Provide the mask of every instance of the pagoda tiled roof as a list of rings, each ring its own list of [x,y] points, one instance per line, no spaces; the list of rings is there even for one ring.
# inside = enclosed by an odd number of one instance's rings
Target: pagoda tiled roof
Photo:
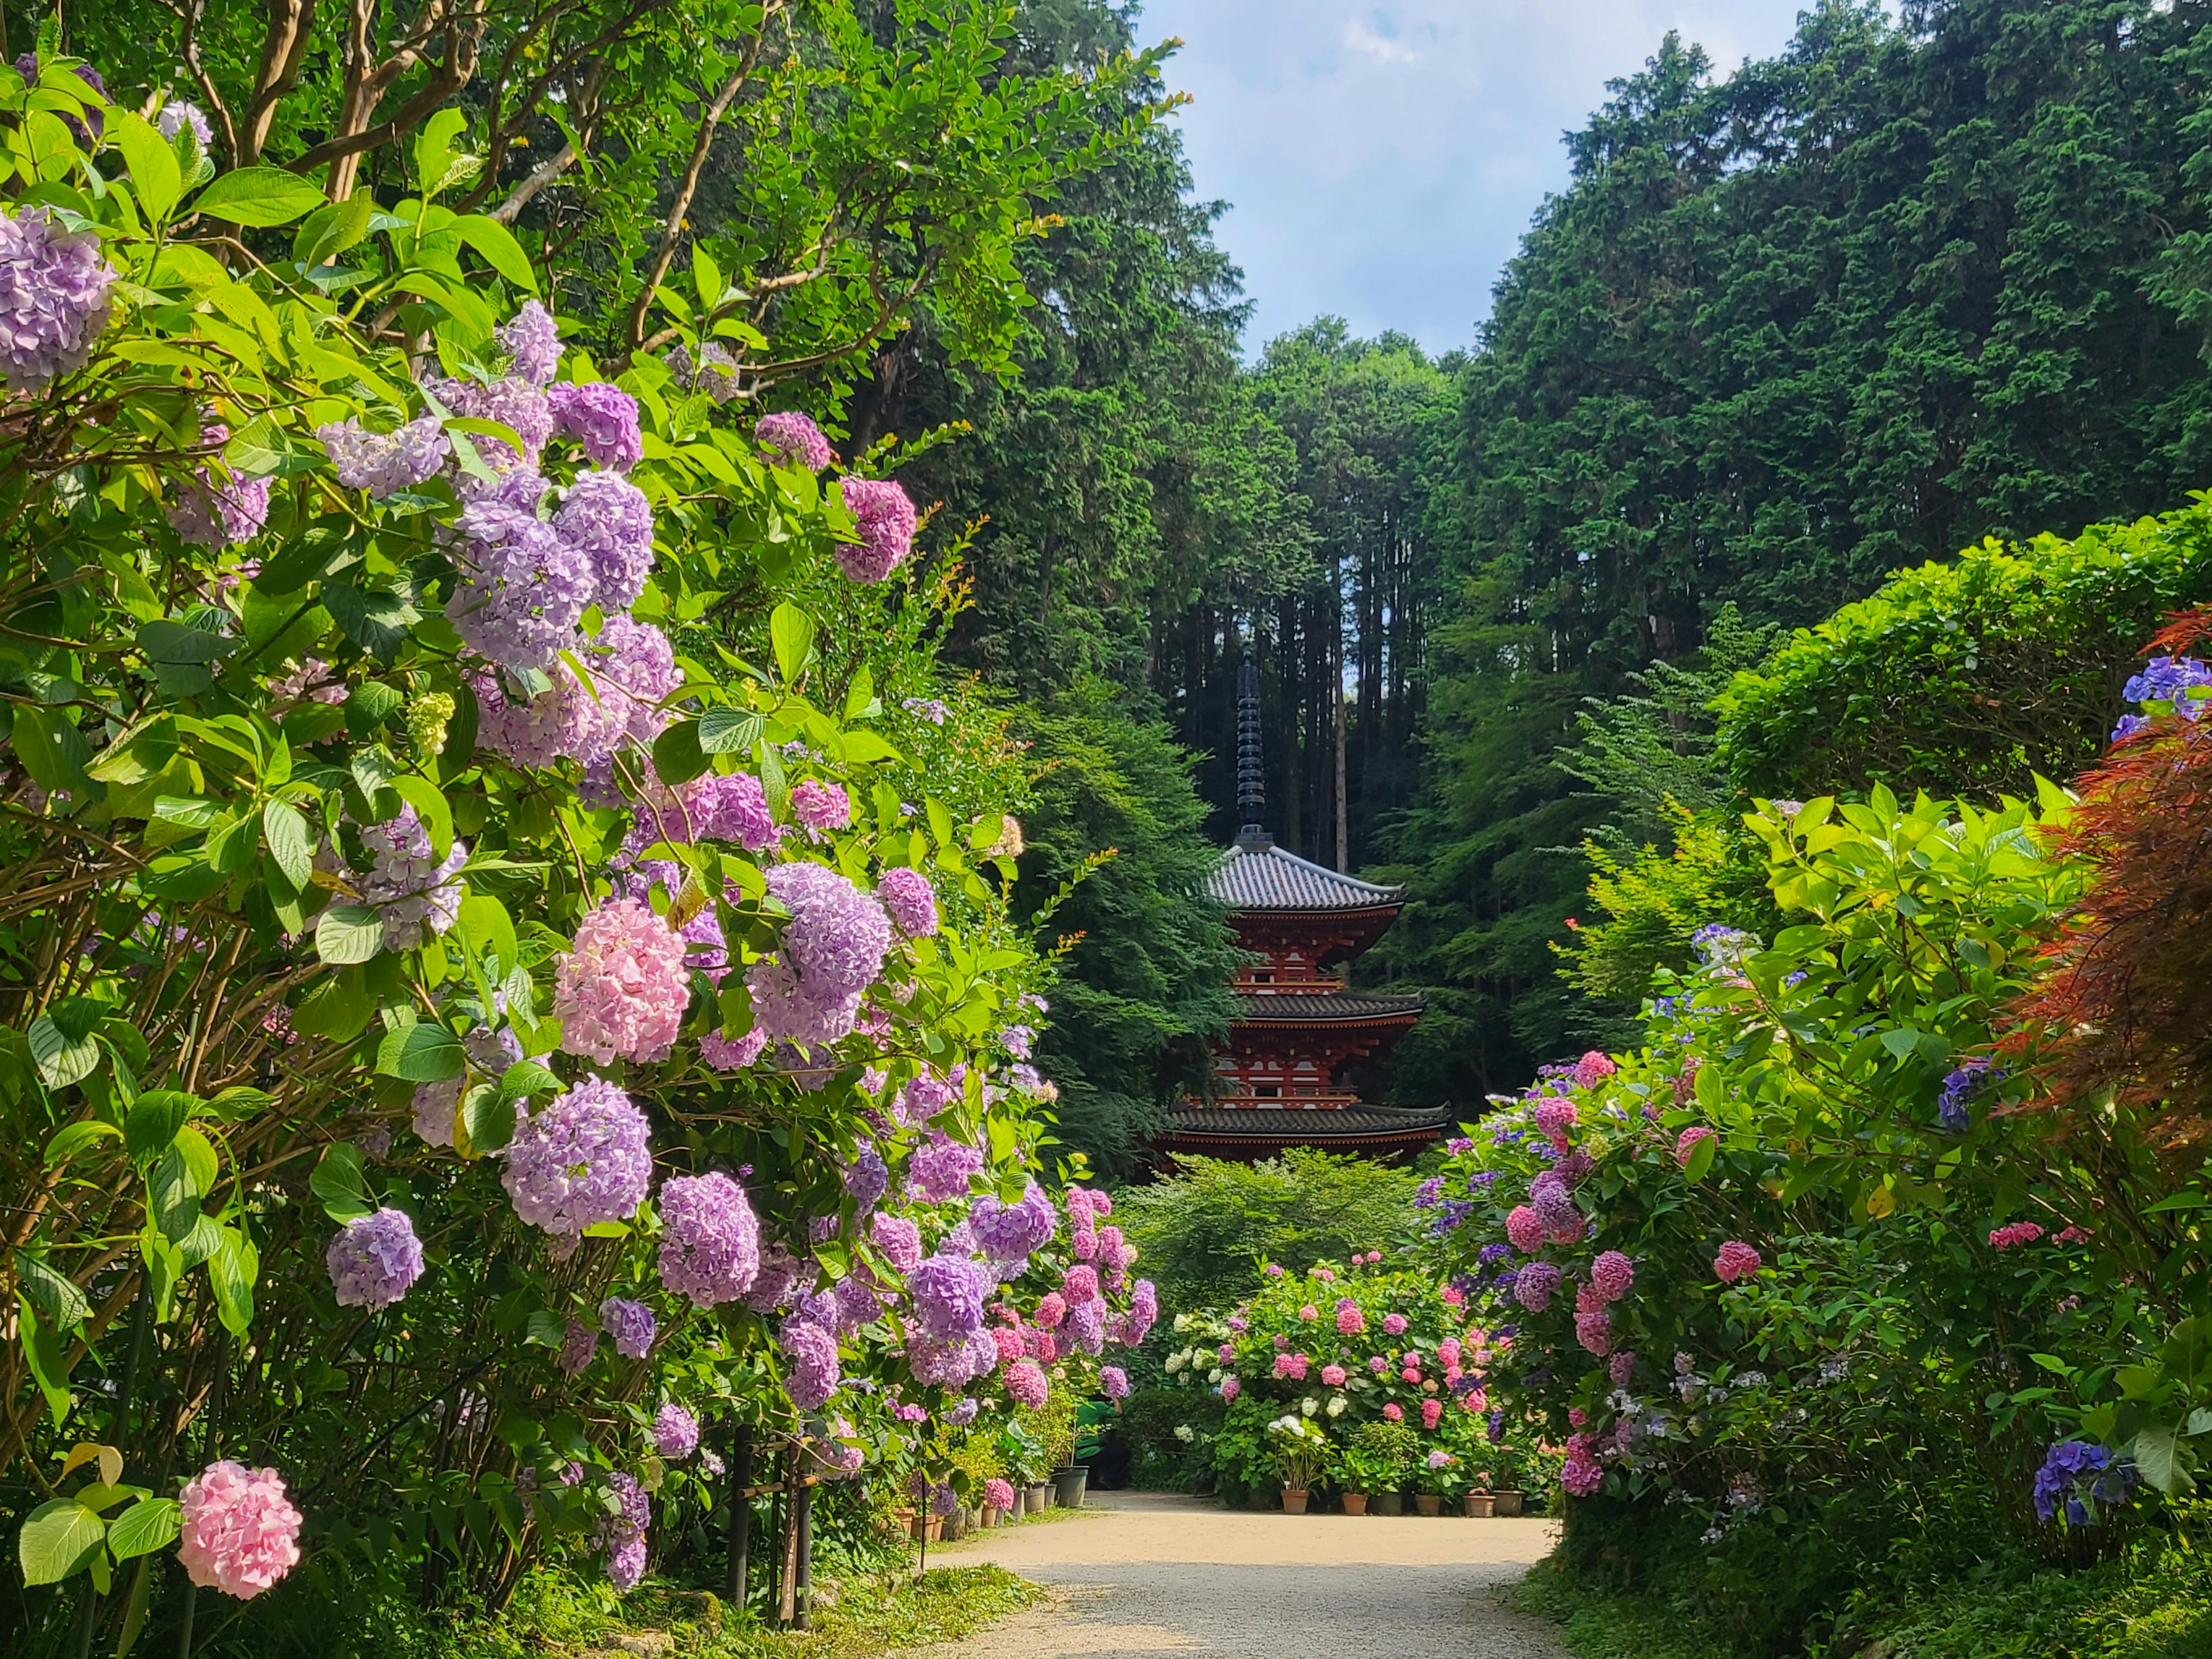
[[[1310,1142],[1433,1139],[1443,1133],[1447,1115],[1442,1109],[1424,1111],[1363,1105],[1351,1107],[1307,1109],[1272,1107],[1243,1108],[1176,1107],[1168,1109],[1166,1140],[1189,1142]]]
[[[1305,994],[1287,992],[1274,994],[1240,994],[1240,1020],[1249,1023],[1316,1022],[1341,1023],[1417,1016],[1425,1006],[1419,996],[1340,993]]]
[[[1401,885],[1383,885],[1359,880],[1286,852],[1264,836],[1242,837],[1227,852],[1208,882],[1209,895],[1231,911],[1359,912],[1396,908],[1402,903],[1406,889]]]

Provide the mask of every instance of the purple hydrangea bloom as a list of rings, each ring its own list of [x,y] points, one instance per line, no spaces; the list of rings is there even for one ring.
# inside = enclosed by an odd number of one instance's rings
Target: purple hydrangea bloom
[[[642,447],[637,403],[630,394],[607,382],[584,384],[563,383],[550,386],[546,395],[556,429],[576,439],[590,457],[602,466],[631,466],[642,458]]]
[[[386,434],[368,431],[356,419],[323,425],[316,430],[340,483],[344,488],[364,490],[379,500],[434,477],[451,453],[451,444],[437,416],[426,415]]]
[[[562,352],[556,321],[540,302],[533,299],[526,301],[511,320],[495,330],[495,337],[500,348],[508,355],[513,376],[534,386],[545,387],[557,370]]]
[[[703,1176],[672,1177],[662,1186],[659,1209],[663,1229],[659,1271],[665,1287],[702,1309],[739,1299],[756,1286],[763,1268],[759,1224],[743,1188],[725,1173],[713,1170]]]
[[[466,1079],[456,1078],[418,1085],[412,1097],[413,1130],[426,1144],[434,1146],[453,1146],[454,1121]]]
[[[2053,1443],[2033,1480],[2033,1502],[2039,1520],[2048,1522],[2063,1509],[2069,1525],[2094,1525],[2098,1504],[2116,1506],[2126,1503],[2139,1477],[2132,1462],[2114,1463],[2107,1448],[2076,1439]]]
[[[585,659],[592,674],[599,702],[619,740],[623,737],[641,747],[649,746],[673,719],[659,705],[683,682],[671,641],[659,628],[618,613],[605,619]]]
[[[599,1310],[602,1328],[612,1339],[617,1352],[632,1358],[646,1358],[657,1334],[657,1321],[650,1308],[637,1301],[611,1296],[603,1301]]]
[[[545,1110],[520,1122],[506,1152],[502,1182],[522,1219],[550,1233],[574,1236],[596,1223],[625,1220],[635,1212],[649,1190],[652,1166],[647,1124],[643,1115],[623,1091],[602,1079],[592,1079],[556,1098]]]
[[[600,1528],[599,1540],[607,1550],[609,1577],[614,1588],[623,1594],[634,1588],[642,1577],[647,1558],[646,1538],[651,1518],[650,1499],[637,1478],[623,1472],[610,1475],[608,1485],[620,1502],[620,1513],[607,1516]]]
[[[853,515],[860,540],[858,545],[841,544],[836,550],[837,561],[848,579],[862,582],[883,581],[909,556],[918,520],[915,506],[902,487],[894,482],[848,477],[842,482],[844,501]]]
[[[944,1413],[945,1420],[950,1426],[964,1428],[974,1421],[978,1413],[981,1402],[972,1398],[963,1398],[951,1403]]]
[[[802,1279],[811,1279],[811,1267],[777,1243],[770,1243],[763,1248],[757,1275],[743,1299],[753,1311],[768,1315],[786,1305]]]
[[[1553,1263],[1540,1261],[1531,1262],[1519,1270],[1514,1288],[1516,1299],[1522,1307],[1532,1312],[1544,1312],[1559,1291],[1562,1279],[1561,1270]]]
[[[856,1273],[840,1279],[831,1292],[835,1309],[835,1327],[841,1334],[852,1334],[882,1317],[887,1308],[876,1286],[866,1278]]]
[[[447,604],[446,615],[471,647],[495,664],[513,669],[548,669],[561,651],[578,645],[577,623],[596,592],[596,581],[586,554],[536,517],[534,512],[495,501],[481,501],[465,509],[460,520],[462,575]]]
[[[809,831],[816,834],[845,829],[851,825],[851,799],[843,787],[809,779],[792,786],[791,802],[794,814]]]
[[[843,1170],[842,1182],[858,1212],[866,1212],[880,1201],[889,1185],[889,1170],[882,1155],[871,1142],[863,1142],[853,1163]]]
[[[766,1042],[765,1034],[757,1029],[746,1031],[735,1039],[726,1039],[717,1031],[710,1031],[699,1037],[699,1051],[702,1061],[717,1071],[728,1072],[744,1069],[757,1061]]]
[[[0,376],[9,392],[20,397],[38,392],[58,376],[83,368],[112,313],[111,289],[118,273],[103,257],[96,234],[66,231],[46,208],[34,206],[14,214],[0,214]]]
[[[787,1360],[786,1389],[794,1406],[803,1412],[817,1411],[835,1393],[840,1378],[836,1336],[820,1324],[808,1320],[786,1319],[781,1329],[778,1340]]]
[[[1102,1352],[1104,1345],[1107,1308],[1103,1300],[1091,1300],[1073,1304],[1068,1310],[1064,1328],[1073,1346],[1085,1353],[1095,1356]]]
[[[740,390],[738,360],[720,341],[708,341],[702,347],[696,365],[688,349],[680,343],[670,351],[665,360],[676,383],[688,390],[703,393],[718,405],[727,403]]]
[[[191,479],[182,482],[165,510],[167,521],[185,541],[216,549],[252,539],[266,525],[271,491],[270,480],[217,474],[212,467],[204,465],[196,469]],[[203,424],[202,443],[218,447],[228,438],[228,428],[217,421]]]
[[[552,410],[544,391],[525,380],[511,377],[489,383],[434,380],[424,383],[426,391],[453,413],[506,426],[515,434],[522,447],[520,453],[505,440],[471,434],[470,441],[486,468],[503,476],[517,469],[533,470],[553,431]],[[465,497],[475,498],[486,489],[485,482],[465,475],[456,482]]]
[[[912,1273],[923,1258],[920,1224],[911,1218],[880,1212],[871,1220],[870,1234],[873,1243],[896,1270],[902,1275]]]
[[[1019,1262],[1051,1240],[1059,1218],[1049,1197],[1036,1182],[1030,1182],[1018,1204],[1005,1207],[994,1195],[985,1194],[975,1200],[969,1216],[974,1237],[982,1253],[999,1262]]]
[[[383,949],[396,952],[416,949],[454,926],[464,895],[464,884],[455,878],[469,856],[466,843],[456,838],[444,860],[434,858],[431,839],[412,805],[404,805],[394,818],[365,827],[361,832],[362,845],[373,854],[372,870],[359,884],[364,902],[379,908],[383,926]]]
[[[781,838],[759,778],[743,772],[707,777],[699,782],[712,793],[707,794],[697,834],[702,838],[732,841],[749,851],[762,851]]]
[[[1972,1058],[1945,1077],[1936,1106],[1942,1127],[1954,1133],[1965,1133],[1971,1126],[1972,1120],[1969,1103],[1981,1091],[2003,1080],[2007,1073],[1985,1058]]]
[[[983,1152],[975,1147],[933,1133],[932,1141],[915,1149],[908,1164],[908,1191],[917,1201],[940,1204],[967,1194],[970,1177],[980,1172],[985,1163]]]
[[[878,879],[876,892],[898,931],[910,939],[936,933],[939,922],[936,897],[927,877],[920,871],[902,866],[885,870]]]
[[[962,1340],[982,1327],[984,1297],[989,1287],[984,1274],[971,1260],[940,1253],[927,1258],[906,1276],[906,1286],[916,1325],[932,1340],[941,1343]]]
[[[652,1431],[656,1449],[663,1457],[675,1462],[688,1458],[697,1448],[701,1429],[696,1414],[682,1406],[672,1402],[663,1405],[657,1413]]]
[[[809,471],[818,472],[835,459],[830,442],[810,416],[799,411],[781,411],[764,415],[754,426],[756,439],[779,465],[796,465]]]
[[[179,132],[188,128],[191,131],[201,149],[204,151],[212,146],[213,138],[212,127],[208,117],[198,105],[188,100],[172,99],[163,104],[155,118],[155,125],[164,139],[173,143]]]
[[[384,1207],[346,1223],[329,1243],[325,1260],[340,1305],[380,1310],[399,1302],[424,1270],[424,1255],[407,1213],[393,1208]]]
[[[640,597],[653,561],[653,515],[650,502],[639,488],[618,472],[589,470],[580,472],[565,494],[553,526],[564,540],[582,551],[589,562],[597,586],[596,602],[609,611],[625,610]]]
[[[553,684],[525,704],[510,702],[504,684],[491,672],[478,670],[468,676],[478,703],[478,746],[525,769],[546,769],[563,758],[574,758],[587,766],[607,759],[622,735],[605,700],[582,687],[565,663],[556,662],[549,672]]]
[[[595,1352],[601,1334],[597,1328],[572,1318],[568,1322],[557,1363],[564,1374],[572,1377],[581,1372],[590,1362]]]
[[[767,872],[768,890],[793,915],[781,939],[781,961],[757,963],[748,975],[757,1024],[773,1039],[809,1043],[830,1042],[849,1032],[858,1015],[860,997],[878,972],[891,940],[890,925],[880,905],[842,875],[823,866],[799,861],[776,865]]]

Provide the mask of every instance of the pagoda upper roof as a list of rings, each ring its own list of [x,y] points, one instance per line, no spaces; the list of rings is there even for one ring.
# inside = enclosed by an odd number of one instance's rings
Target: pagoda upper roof
[[[1246,834],[1229,849],[1208,882],[1208,894],[1233,912],[1357,913],[1395,908],[1403,903],[1405,887],[1370,883],[1334,871],[1283,850],[1267,836]]]

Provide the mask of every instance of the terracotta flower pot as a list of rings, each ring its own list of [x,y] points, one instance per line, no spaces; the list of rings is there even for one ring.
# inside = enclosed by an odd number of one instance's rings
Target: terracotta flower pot
[[[1342,1495],[1343,1512],[1348,1516],[1363,1516],[1367,1513],[1369,1496],[1363,1492],[1346,1492]]]
[[[1282,1492],[1282,1500],[1285,1512],[1289,1515],[1304,1515],[1306,1511],[1310,1494],[1308,1491],[1285,1488]]]
[[[1469,1492],[1465,1496],[1465,1515],[1470,1518],[1487,1518],[1492,1516],[1497,1496],[1488,1492]]]
[[[1499,1516],[1517,1516],[1523,1513],[1523,1495],[1519,1490],[1502,1491],[1493,1494],[1493,1513]]]
[[[1418,1513],[1421,1516],[1432,1517],[1440,1515],[1442,1498],[1438,1493],[1420,1493],[1416,1495],[1415,1501]]]

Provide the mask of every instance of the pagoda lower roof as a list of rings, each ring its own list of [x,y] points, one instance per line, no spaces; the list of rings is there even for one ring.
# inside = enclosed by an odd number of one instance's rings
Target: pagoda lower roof
[[[1210,1146],[1299,1145],[1418,1145],[1440,1137],[1448,1115],[1443,1110],[1410,1110],[1361,1104],[1346,1107],[1296,1108],[1176,1107],[1168,1109],[1166,1131],[1155,1138],[1158,1144],[1197,1151]]]
[[[1329,915],[1394,910],[1404,902],[1405,887],[1368,883],[1316,864],[1278,848],[1268,836],[1244,835],[1230,848],[1206,884],[1209,895],[1231,911]]]
[[[1238,1024],[1355,1024],[1413,1019],[1421,1012],[1424,1006],[1421,997],[1342,993],[1302,994],[1287,992],[1272,994],[1240,994]]]

